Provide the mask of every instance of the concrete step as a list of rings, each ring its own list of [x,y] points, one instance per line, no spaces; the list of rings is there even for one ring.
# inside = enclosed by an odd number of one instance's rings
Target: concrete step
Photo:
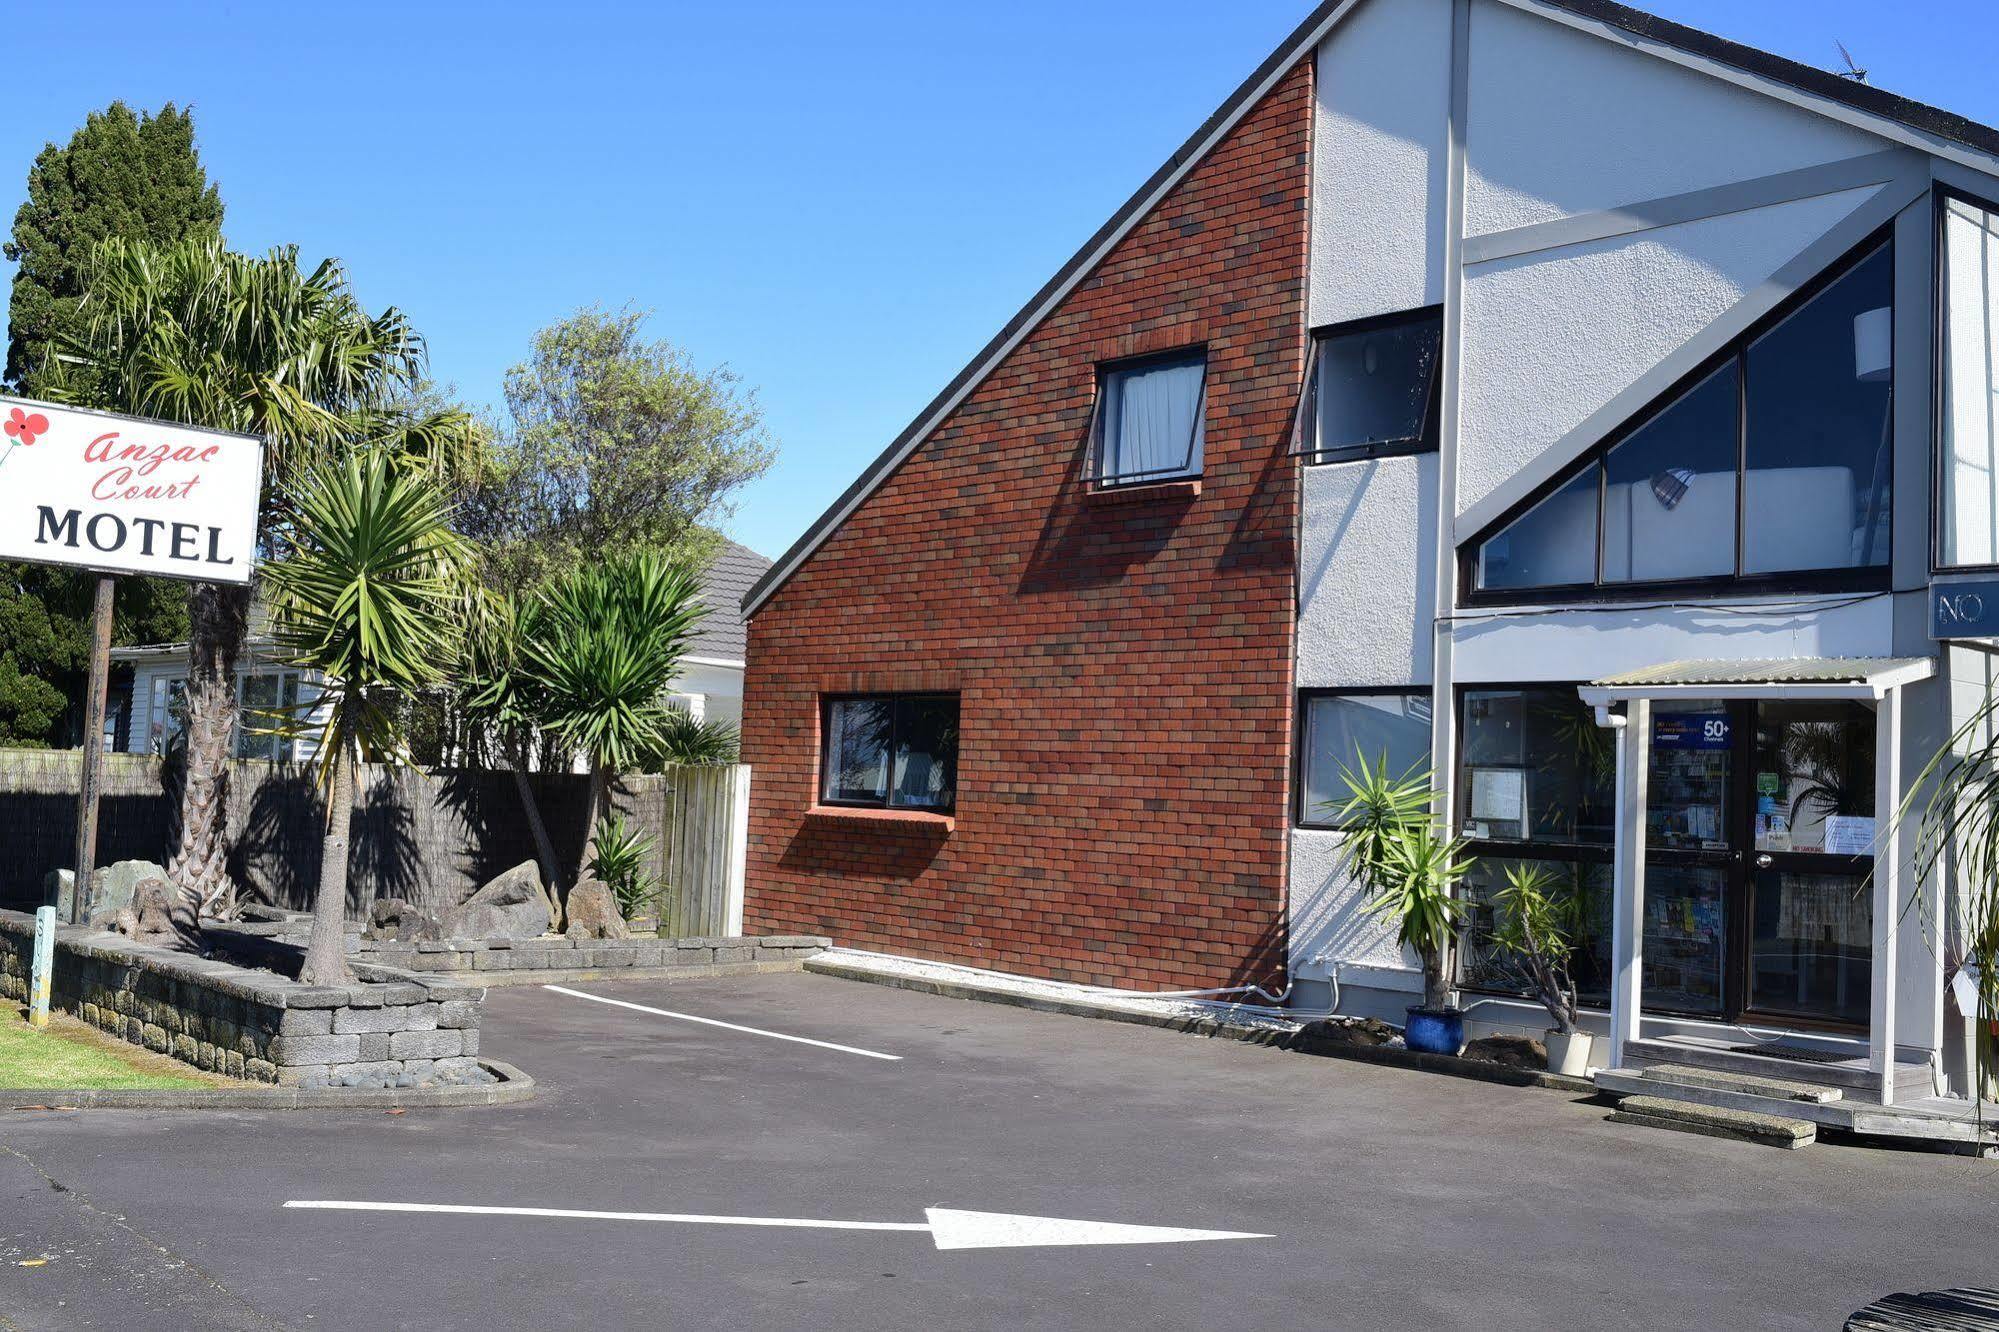
[[[1673,1040],[1642,1039],[1626,1043],[1626,1065],[1636,1067],[1665,1065],[1739,1074],[1778,1082],[1795,1082],[1839,1088],[1844,1093],[1879,1101],[1878,1080],[1862,1059],[1842,1064],[1812,1064],[1737,1051],[1720,1046]],[[1899,1062],[1895,1073],[1899,1097],[1929,1095],[1932,1086],[1929,1066],[1915,1062]]]
[[[1608,1117],[1611,1122],[1627,1123],[1755,1143],[1787,1149],[1803,1148],[1816,1140],[1817,1126],[1809,1121],[1758,1112],[1694,1104],[1651,1096],[1635,1095],[1626,1098]]]
[[[1649,1066],[1639,1071],[1644,1080],[1685,1087],[1733,1092],[1776,1100],[1826,1103],[1842,1099],[1843,1093],[1839,1087],[1702,1068],[1698,1066],[1668,1064]]]

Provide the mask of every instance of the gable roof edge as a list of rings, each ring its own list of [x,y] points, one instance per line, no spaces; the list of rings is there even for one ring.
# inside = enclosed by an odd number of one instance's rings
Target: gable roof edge
[[[881,485],[1042,321],[1263,98],[1360,0],[1324,0],[1142,185],[974,357],[907,427],[773,564],[743,598],[743,613],[747,620],[860,505]]]

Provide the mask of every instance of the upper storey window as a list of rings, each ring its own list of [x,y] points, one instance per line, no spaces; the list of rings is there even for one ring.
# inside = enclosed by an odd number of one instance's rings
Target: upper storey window
[[[1944,196],[1941,209],[1940,266],[1942,312],[1939,354],[1939,448],[1937,564],[1941,567],[1999,566],[1999,370],[1995,370],[1999,316],[1999,214],[1985,206],[1956,196]]]
[[[1441,310],[1434,307],[1346,324],[1319,332],[1315,342],[1315,354],[1302,423],[1304,434],[1299,450],[1310,463],[1325,463],[1437,449],[1437,373],[1441,347]]]
[[[1097,485],[1106,487],[1174,481],[1200,477],[1203,462],[1206,362],[1205,349],[1192,350],[1108,365],[1099,369],[1098,406],[1092,445],[1092,474]]]
[[[1466,573],[1469,594],[1625,595],[1633,588],[1782,581],[1849,585],[1889,564],[1892,456],[1892,250],[1881,241],[1819,281],[1583,459],[1575,468],[1475,542]]]

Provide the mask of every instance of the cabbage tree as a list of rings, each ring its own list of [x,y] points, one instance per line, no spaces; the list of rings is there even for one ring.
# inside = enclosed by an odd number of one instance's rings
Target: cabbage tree
[[[342,937],[348,879],[349,831],[359,763],[365,760],[409,762],[404,697],[442,683],[458,658],[471,548],[451,527],[452,505],[436,480],[379,450],[358,450],[313,470],[292,495],[292,530],[287,556],[267,569],[274,639],[289,662],[323,676],[315,763],[325,798],[327,820],[310,937],[300,979],[311,984],[339,984],[349,978]]]
[[[618,773],[634,770],[661,751],[675,714],[666,694],[703,612],[698,574],[693,568],[644,550],[572,566],[538,594],[523,612],[517,665],[537,724],[588,761],[590,777],[583,864],[594,858],[600,814],[606,812],[610,783]]]

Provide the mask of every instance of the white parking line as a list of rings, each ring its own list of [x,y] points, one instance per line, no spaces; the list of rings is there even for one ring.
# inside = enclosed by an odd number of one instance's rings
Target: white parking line
[[[636,1011],[728,1030],[843,1052],[886,1061],[900,1061],[902,1056],[760,1029],[615,999],[557,985],[543,985],[544,990]]]

